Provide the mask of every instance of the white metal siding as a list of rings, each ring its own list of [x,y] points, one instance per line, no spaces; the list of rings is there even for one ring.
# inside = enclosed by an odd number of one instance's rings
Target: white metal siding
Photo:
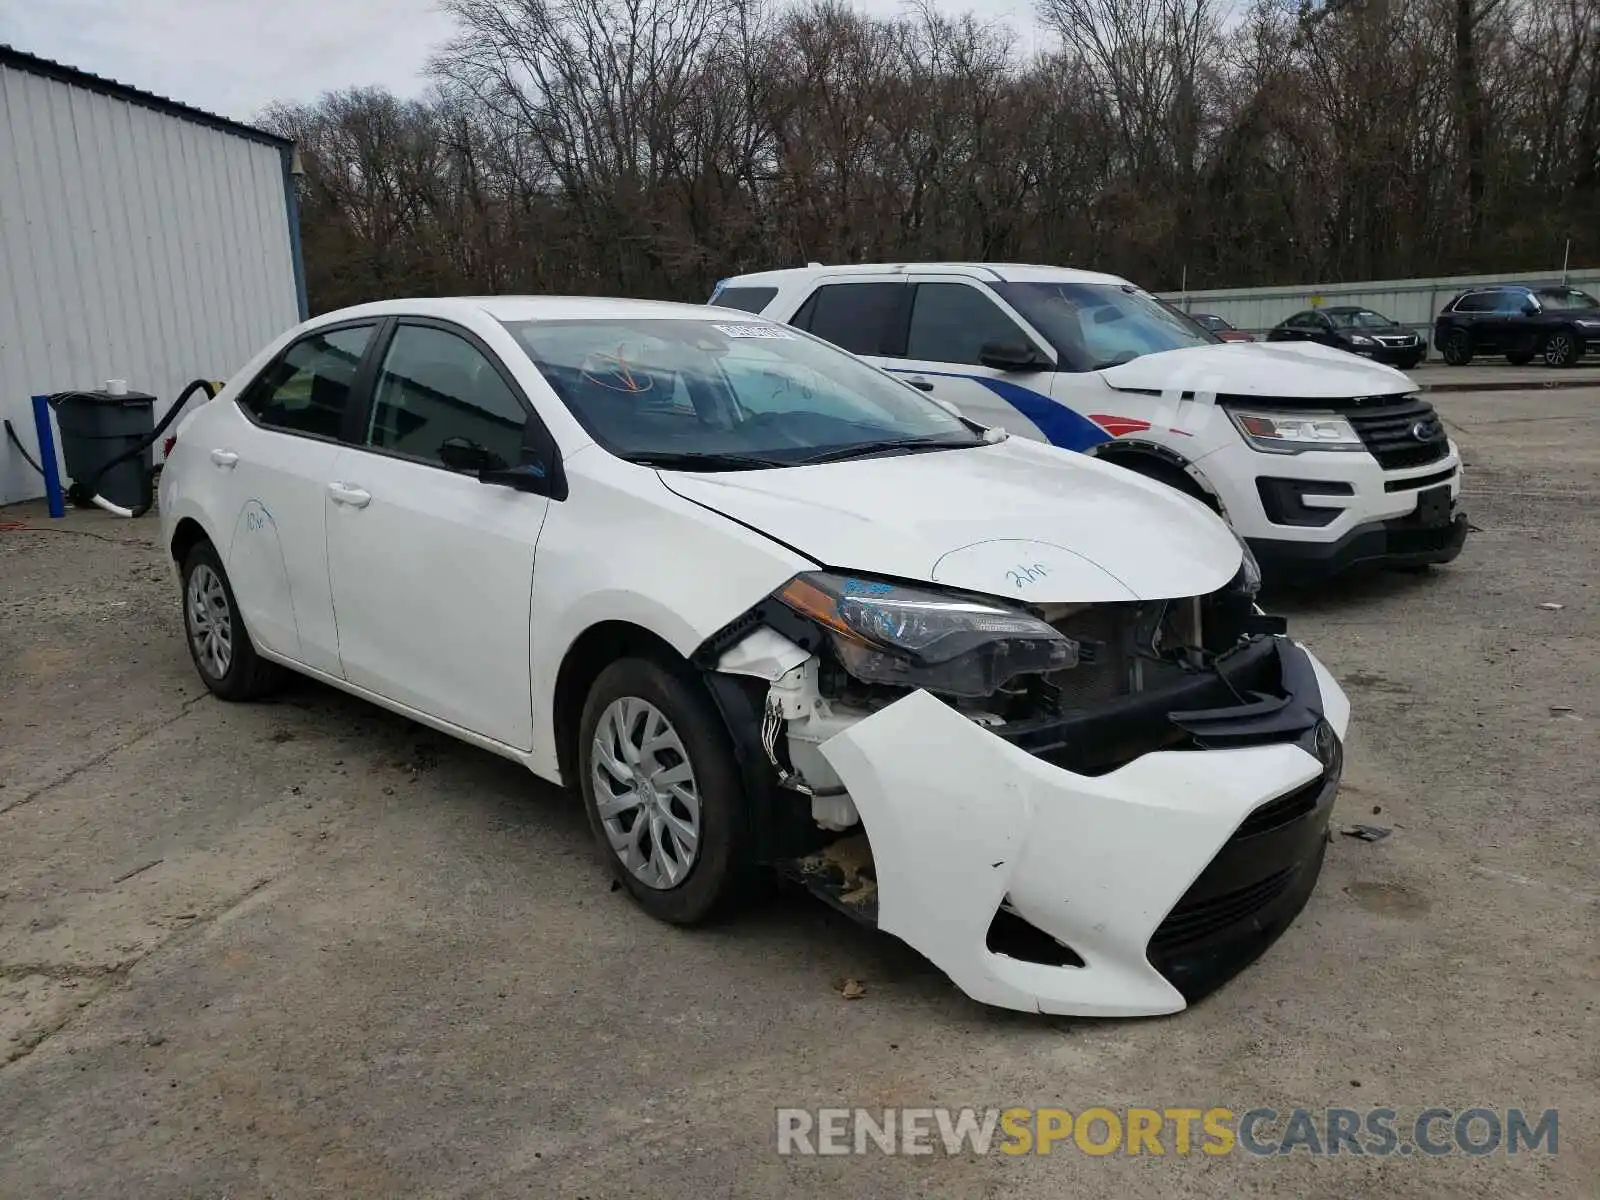
[[[1406,280],[1350,282],[1317,286],[1280,286],[1249,289],[1224,289],[1164,294],[1163,298],[1191,312],[1216,314],[1240,329],[1261,334],[1294,313],[1313,307],[1312,297],[1320,297],[1320,307],[1356,305],[1370,307],[1428,337],[1431,349],[1433,321],[1438,312],[1458,293],[1472,287],[1508,283],[1563,283],[1561,271],[1535,271],[1493,276],[1469,276]],[[1600,270],[1573,270],[1568,273],[1564,282],[1594,294],[1600,294]]]
[[[108,379],[127,379],[130,389],[156,394],[158,418],[185,383],[197,377],[224,379],[266,342],[299,319],[280,150],[275,147],[65,82],[0,65],[0,415],[10,419],[32,454],[36,451],[30,396],[37,393],[100,387]],[[0,504],[43,494],[42,481],[0,437]]]

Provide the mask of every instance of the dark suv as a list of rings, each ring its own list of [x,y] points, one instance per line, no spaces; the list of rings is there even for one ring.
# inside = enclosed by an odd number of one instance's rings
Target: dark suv
[[[1558,367],[1572,366],[1586,353],[1600,353],[1600,301],[1582,291],[1562,285],[1517,286],[1503,285],[1473,289],[1459,294],[1440,312],[1435,323],[1435,343],[1449,365],[1466,365],[1475,354],[1503,354],[1512,364],[1523,365],[1540,356],[1547,365]]]

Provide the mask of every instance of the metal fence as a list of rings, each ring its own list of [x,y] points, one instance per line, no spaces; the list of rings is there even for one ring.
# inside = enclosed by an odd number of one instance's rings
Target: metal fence
[[[1221,289],[1162,294],[1163,298],[1190,312],[1215,314],[1241,329],[1260,335],[1287,317],[1306,308],[1351,305],[1367,306],[1424,335],[1434,358],[1438,353],[1431,347],[1434,316],[1459,292],[1472,287],[1508,283],[1538,284],[1563,282],[1600,296],[1600,268],[1582,270],[1533,272],[1512,275],[1448,277],[1444,278],[1356,282],[1306,286],[1283,286],[1242,289]]]

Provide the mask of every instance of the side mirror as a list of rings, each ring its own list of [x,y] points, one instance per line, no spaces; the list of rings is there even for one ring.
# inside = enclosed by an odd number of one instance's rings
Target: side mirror
[[[441,462],[452,470],[476,474],[508,466],[503,459],[486,448],[463,437],[450,437],[439,446],[438,453]]]
[[[1522,312],[1524,315],[1531,316],[1539,315],[1541,311],[1540,307],[1535,303],[1526,301],[1522,307]]]
[[[979,357],[982,365],[998,370],[1013,371],[1038,369],[1048,365],[1048,360],[1032,346],[1025,342],[988,342],[981,345]]]
[[[479,481],[485,484],[505,486],[518,490],[546,494],[550,492],[547,470],[541,463],[532,462],[514,467],[498,467],[481,470],[478,474]]]
[[[547,470],[535,455],[524,454],[524,464],[516,466],[509,464],[498,454],[465,438],[451,437],[439,446],[439,459],[452,470],[475,475],[482,484],[505,486],[524,491],[544,492],[548,490]]]

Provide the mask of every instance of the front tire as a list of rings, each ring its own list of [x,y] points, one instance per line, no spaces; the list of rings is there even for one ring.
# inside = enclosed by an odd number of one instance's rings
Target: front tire
[[[232,701],[250,700],[269,693],[282,683],[283,669],[257,655],[218,554],[208,541],[200,541],[190,549],[183,566],[183,605],[186,641],[197,670],[208,689],[222,699]]]
[[[744,891],[752,871],[747,851],[748,815],[742,781],[725,726],[701,684],[687,672],[644,657],[617,660],[599,674],[585,702],[579,728],[578,767],[580,789],[600,855],[616,878],[649,914],[671,924],[692,925],[714,917]]]
[[[1466,366],[1472,361],[1473,353],[1470,336],[1465,329],[1455,329],[1448,334],[1441,345],[1441,351],[1447,364],[1453,366]]]
[[[1546,337],[1542,354],[1545,364],[1550,367],[1561,368],[1573,366],[1579,358],[1576,339],[1571,332],[1564,330],[1557,330]]]

